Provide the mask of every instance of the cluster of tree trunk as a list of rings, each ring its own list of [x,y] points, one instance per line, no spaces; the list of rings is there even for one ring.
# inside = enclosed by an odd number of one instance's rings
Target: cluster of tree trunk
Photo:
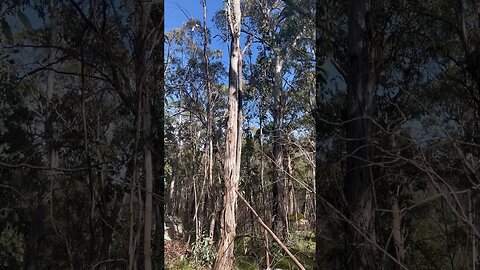
[[[282,254],[300,269],[480,269],[478,252],[480,192],[480,9],[478,0],[439,1],[303,0],[227,0],[224,7],[213,16],[216,30],[208,26],[207,0],[197,1],[203,9],[203,20],[190,18],[180,27],[164,33],[164,1],[51,0],[27,2],[0,1],[0,252],[0,262],[10,269],[164,269],[165,240],[190,243],[194,265],[222,269],[234,269],[239,254],[267,269],[283,261]],[[221,53],[211,45],[217,36],[229,44],[229,64],[224,68]],[[165,217],[186,227],[180,234],[165,234]],[[311,243],[308,233],[315,231],[315,255],[306,247]]]

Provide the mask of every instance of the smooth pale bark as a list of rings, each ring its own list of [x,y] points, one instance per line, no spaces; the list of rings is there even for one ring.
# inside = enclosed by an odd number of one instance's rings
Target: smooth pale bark
[[[174,215],[175,203],[175,187],[176,189],[175,180],[175,176],[173,176],[171,181],[170,183],[168,200],[168,204],[167,209],[169,209],[170,213],[170,215]]]
[[[182,194],[182,189],[176,189],[176,186],[179,185],[181,186],[182,181],[181,181],[180,177],[177,176],[177,174],[173,174],[172,179],[170,185],[168,201],[167,211],[170,211],[170,215],[174,216],[176,212],[177,208],[179,208],[177,204],[181,204],[181,202],[177,203],[177,198],[181,198],[178,193]],[[181,139],[179,142],[178,148],[178,152],[176,153],[176,157],[174,166],[179,167],[181,167],[181,163],[182,158],[181,153],[182,153],[184,148],[183,146],[183,142]],[[180,128],[176,136],[180,138],[182,135],[182,131]],[[183,124],[183,118],[181,114],[178,117],[180,125],[182,122]],[[180,102],[179,106],[182,106],[181,100],[178,102]],[[178,181],[180,183],[175,183]],[[176,180],[178,178],[177,177],[180,179]]]
[[[226,148],[224,170],[224,185],[223,208],[221,212],[220,225],[220,238],[214,270],[228,270],[233,269],[234,257],[234,241],[236,233],[236,219],[237,193],[240,170],[241,140],[241,100],[240,85],[241,81],[240,72],[241,55],[240,46],[240,23],[241,17],[240,0],[229,0],[227,4],[227,10],[231,41],[229,77],[228,121],[227,123]]]
[[[376,241],[374,222],[373,184],[369,160],[370,152],[370,141],[372,125],[371,121],[373,104],[375,73],[374,69],[372,49],[368,35],[371,26],[366,14],[370,12],[370,0],[350,0],[348,8],[348,36],[347,51],[349,60],[347,74],[347,98],[345,110],[346,121],[345,125],[347,141],[347,149],[346,168],[344,182],[344,193],[346,201],[346,215],[349,220],[346,225],[347,249],[346,269],[352,270],[369,269],[375,269],[376,248],[370,244]],[[350,225],[356,225],[363,234],[370,238],[369,241]]]

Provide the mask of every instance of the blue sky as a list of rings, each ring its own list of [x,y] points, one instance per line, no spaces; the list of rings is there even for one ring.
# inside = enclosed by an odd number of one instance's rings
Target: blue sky
[[[201,0],[165,0],[165,31],[167,32],[179,27],[190,18],[195,18],[203,22],[203,8],[201,4]],[[207,8],[207,25],[210,29],[212,36],[211,44],[209,44],[210,49],[222,50],[222,58],[221,62],[228,72],[229,58],[229,42],[224,42],[219,38],[214,36],[219,32],[212,19],[214,14],[225,7],[223,0],[206,0]],[[256,57],[257,53],[256,46],[259,44],[255,43],[250,48],[252,51],[252,62]],[[245,35],[241,34],[241,50],[245,43]],[[227,85],[228,81],[225,76],[223,83]]]
[[[165,0],[165,30],[168,31],[174,28],[182,25],[188,18],[187,16],[195,18],[202,20],[203,16],[203,9],[200,0]],[[213,26],[211,20],[213,15],[217,10],[222,9],[224,5],[222,0],[207,0],[207,25],[211,27]]]
[[[165,30],[166,32],[179,27],[190,18],[195,18],[203,22],[203,8],[201,4],[201,0],[165,0]],[[223,0],[206,0],[207,8],[207,27],[209,27],[213,37],[219,32],[212,20],[214,13],[224,7]],[[222,62],[224,66],[228,66],[229,60],[229,46],[228,42],[224,42],[217,38],[213,38],[211,44],[209,45],[211,49],[217,49],[223,51],[222,58]]]
[[[203,8],[201,4],[201,0],[165,0],[165,30],[166,32],[179,27],[190,18],[195,18],[203,22]],[[219,32],[212,20],[214,14],[219,10],[225,7],[223,0],[206,0],[207,8],[207,27],[209,27],[213,38],[209,45],[211,49],[221,50],[223,52],[222,57],[222,62],[225,67],[228,67],[229,61],[229,42],[224,42],[214,36]],[[249,48],[253,51],[252,60],[256,58],[257,53],[256,46],[259,44],[255,43]],[[245,35],[241,34],[241,48],[243,48],[245,41]]]

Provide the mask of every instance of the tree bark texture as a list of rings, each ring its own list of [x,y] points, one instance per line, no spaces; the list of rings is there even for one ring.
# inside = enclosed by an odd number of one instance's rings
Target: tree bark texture
[[[348,39],[347,50],[348,55],[347,98],[345,110],[346,121],[345,125],[347,141],[347,153],[344,183],[344,193],[346,201],[346,215],[348,219],[346,223],[346,232],[347,252],[346,269],[352,270],[369,269],[375,269],[375,248],[352,225],[356,227],[372,241],[376,241],[374,223],[374,209],[373,184],[369,160],[370,150],[370,141],[372,125],[371,121],[374,93],[374,77],[375,73],[369,31],[371,26],[369,21],[370,13],[370,0],[350,0],[349,5]]]
[[[145,188],[144,222],[143,248],[144,258],[144,270],[152,270],[152,238],[153,204],[152,200],[153,186],[153,175],[152,152],[151,123],[150,90],[147,86],[146,77],[147,77],[146,56],[145,54],[147,38],[147,27],[149,23],[151,7],[151,3],[141,3],[138,7],[140,10],[140,19],[138,28],[135,39],[135,47],[134,52],[135,60],[136,86],[141,105],[141,111],[138,115],[142,116],[137,120],[142,122],[143,126],[141,130],[143,145]]]
[[[228,121],[227,125],[226,144],[225,162],[224,167],[224,185],[223,206],[220,219],[220,239],[218,247],[217,256],[214,267],[215,270],[228,270],[233,269],[234,257],[234,241],[236,233],[236,217],[237,193],[240,169],[239,165],[241,152],[241,121],[241,100],[240,85],[241,81],[240,72],[241,65],[240,36],[240,23],[241,17],[240,0],[229,0],[227,4],[227,10],[231,41],[229,77]]]
[[[324,75],[321,66],[324,60],[324,41],[321,37],[321,20],[325,13],[325,10],[321,0],[316,0],[316,23],[315,21],[316,28],[315,51],[316,64],[315,69],[316,80],[315,85],[315,110],[314,108],[313,113],[315,124],[315,156],[314,187],[316,196],[315,197],[315,222],[316,226],[315,231],[315,240],[316,244],[315,253],[315,269],[318,270],[323,269],[321,264],[322,250],[321,248],[323,240],[321,236],[322,232],[321,223],[320,219],[322,211],[321,205],[322,205],[321,197],[317,195],[321,194],[322,190],[320,190],[321,184],[320,171],[322,163],[321,151],[322,141],[322,130],[320,113],[321,99],[322,94],[326,85],[326,79]]]

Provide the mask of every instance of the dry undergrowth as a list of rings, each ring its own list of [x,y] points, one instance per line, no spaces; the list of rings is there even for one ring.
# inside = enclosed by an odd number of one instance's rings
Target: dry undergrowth
[[[178,240],[170,240],[172,241],[167,241],[165,244],[165,256],[166,264],[169,265],[174,265],[178,263],[182,258],[186,258],[189,255],[190,251],[190,246],[186,243],[182,242]]]

